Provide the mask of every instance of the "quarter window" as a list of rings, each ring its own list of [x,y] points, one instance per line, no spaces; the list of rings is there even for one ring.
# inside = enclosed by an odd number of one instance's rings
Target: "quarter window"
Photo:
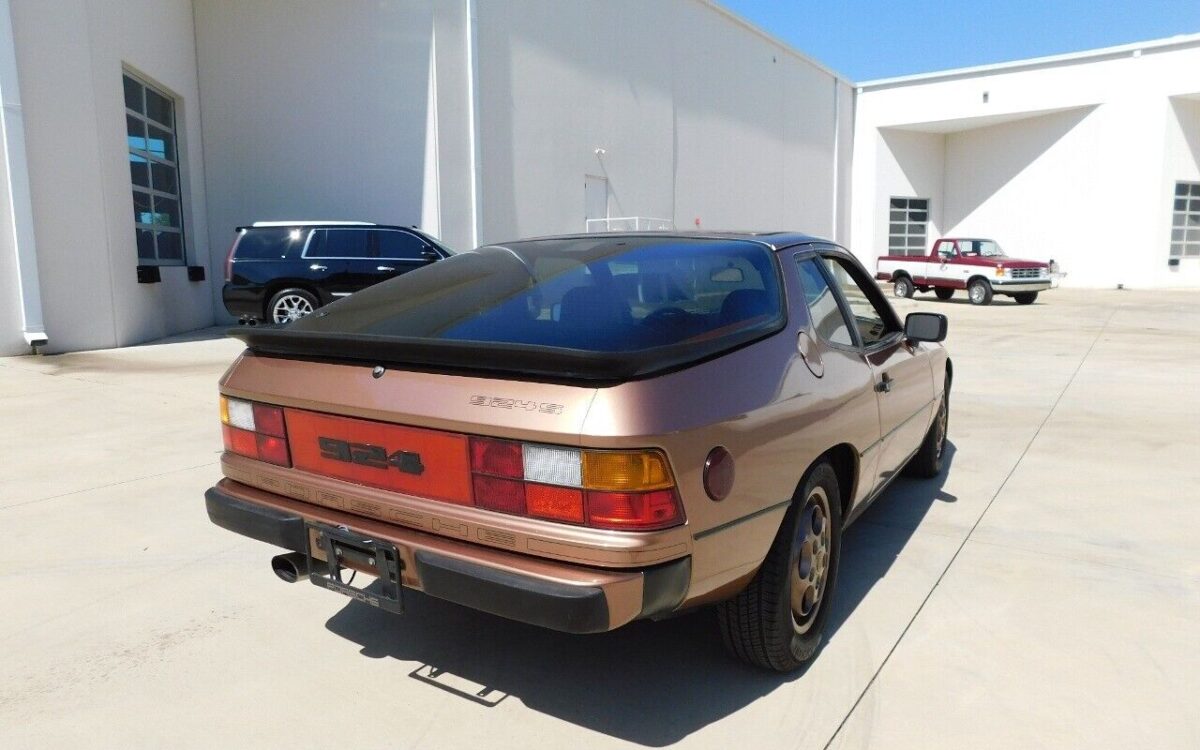
[[[175,103],[172,97],[126,72],[123,77],[128,152],[138,261],[145,264],[182,265],[185,259]]]
[[[837,299],[827,279],[818,266],[818,260],[811,258],[799,261],[799,270],[805,298],[814,330],[823,340],[835,344],[850,346],[854,343]]]
[[[1171,258],[1200,256],[1200,183],[1177,182],[1174,190],[1170,253]]]
[[[924,255],[927,241],[927,227],[929,198],[891,197],[889,211],[888,255],[914,256]]]

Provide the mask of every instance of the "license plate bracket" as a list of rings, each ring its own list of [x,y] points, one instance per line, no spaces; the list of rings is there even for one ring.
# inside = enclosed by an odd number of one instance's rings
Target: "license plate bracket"
[[[396,546],[388,542],[371,538],[347,528],[315,523],[306,523],[306,535],[310,541],[306,551],[310,581],[315,585],[337,592],[369,605],[395,613],[403,613],[401,576],[404,566]],[[342,580],[342,570],[347,567],[366,568],[375,574],[379,583],[379,592],[356,588]],[[314,547],[323,550],[325,561],[314,556]],[[347,566],[348,561],[355,566]]]

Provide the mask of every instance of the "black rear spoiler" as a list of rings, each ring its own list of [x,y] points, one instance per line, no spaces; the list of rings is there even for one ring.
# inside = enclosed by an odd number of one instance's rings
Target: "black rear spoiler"
[[[232,328],[226,334],[244,342],[251,351],[258,354],[300,359],[328,360],[499,377],[509,379],[522,378],[597,386],[608,385],[667,373],[729,352],[775,333],[782,326],[772,326],[772,330],[750,329],[731,339],[725,337],[715,349],[714,342],[688,342],[634,352],[601,352],[533,345],[402,337],[372,334],[298,331],[283,327],[259,326]]]

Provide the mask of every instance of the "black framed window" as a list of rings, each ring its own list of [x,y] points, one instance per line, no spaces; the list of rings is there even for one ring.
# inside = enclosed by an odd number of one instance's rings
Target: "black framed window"
[[[929,212],[929,199],[925,198],[891,197],[889,203],[888,255],[916,256],[925,255],[927,243],[927,228]]]
[[[1170,258],[1191,257],[1200,257],[1200,182],[1177,182],[1173,199],[1173,207],[1170,252]]]
[[[140,264],[185,265],[185,250],[175,101],[171,96],[126,71],[123,76],[127,139],[138,260]]]

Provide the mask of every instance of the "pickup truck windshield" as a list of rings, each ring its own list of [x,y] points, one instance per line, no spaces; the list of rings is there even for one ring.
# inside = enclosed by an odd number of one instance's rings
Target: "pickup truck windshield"
[[[971,256],[996,257],[1005,257],[1005,253],[995,241],[990,240],[970,239],[958,240],[959,250],[962,255]]]
[[[588,367],[575,367],[590,357],[609,377],[642,375],[706,358],[781,329],[784,318],[779,272],[772,250],[755,242],[741,240],[618,235],[524,241],[465,252],[360,292],[278,330],[260,328],[237,336],[263,351],[304,354],[302,338],[320,339],[327,356],[379,357],[384,348],[393,360],[406,361],[406,346],[420,364],[440,364],[507,370],[529,366],[530,357],[521,360],[502,357],[503,350],[542,353],[545,373],[553,372],[556,362],[576,375],[586,376]],[[571,366],[552,350],[570,350]]]

